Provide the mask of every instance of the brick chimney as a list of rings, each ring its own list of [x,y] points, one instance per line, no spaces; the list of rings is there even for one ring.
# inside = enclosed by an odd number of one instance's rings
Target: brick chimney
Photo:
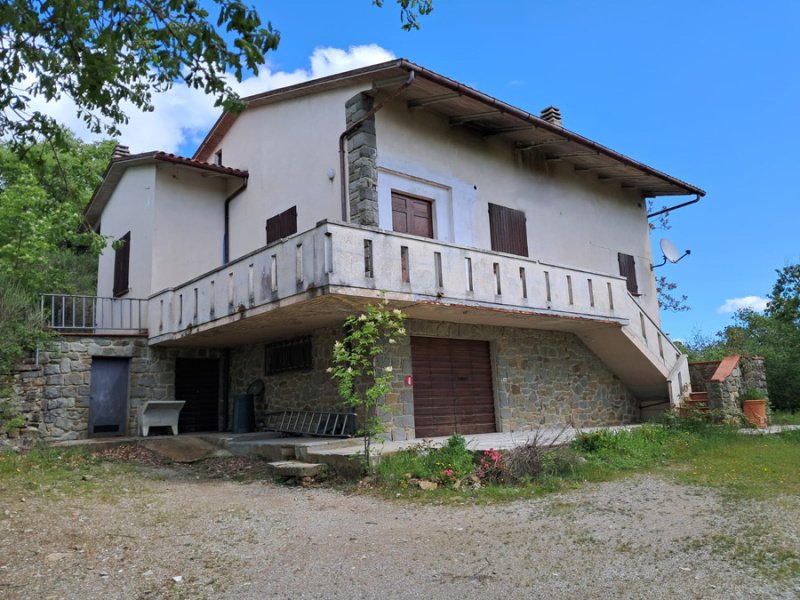
[[[561,112],[558,108],[553,106],[549,106],[541,111],[540,118],[559,127],[563,127],[562,120]]]
[[[117,144],[112,154],[112,160],[119,159],[126,157],[130,155],[130,151],[128,146],[126,145]]]

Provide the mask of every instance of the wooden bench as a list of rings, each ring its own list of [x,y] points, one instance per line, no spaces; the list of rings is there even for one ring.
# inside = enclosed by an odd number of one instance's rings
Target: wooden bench
[[[178,427],[179,417],[181,410],[185,404],[185,401],[173,400],[156,400],[143,402],[140,406],[138,413],[138,424],[140,433],[143,437],[147,437],[149,432],[149,427],[160,426],[166,426],[171,428],[173,435],[178,435]]]

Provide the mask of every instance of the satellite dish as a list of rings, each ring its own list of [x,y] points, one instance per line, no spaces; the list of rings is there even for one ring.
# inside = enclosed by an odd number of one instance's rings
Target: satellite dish
[[[665,259],[672,263],[676,263],[681,258],[681,254],[673,243],[668,238],[664,238],[660,240],[660,247],[663,255]]]
[[[661,239],[659,244],[664,258],[663,262],[656,265],[652,265],[651,269],[653,269],[664,265],[668,261],[674,264],[678,262],[683,258],[691,254],[691,250],[686,250],[682,255],[674,244],[674,243],[666,238]]]

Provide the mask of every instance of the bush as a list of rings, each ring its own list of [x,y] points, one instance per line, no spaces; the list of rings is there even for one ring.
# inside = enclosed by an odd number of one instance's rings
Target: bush
[[[513,448],[507,452],[503,459],[503,465],[504,477],[507,481],[514,482],[526,479],[531,479],[539,475],[542,471],[543,457],[545,450],[534,442]]]
[[[471,474],[474,468],[474,461],[472,453],[466,449],[466,441],[464,437],[458,434],[453,434],[448,440],[445,445],[440,448],[436,448],[425,442],[396,453],[381,460],[377,468],[377,474],[380,480],[390,486],[403,486],[410,479],[419,479],[438,482],[443,485],[451,485]]]

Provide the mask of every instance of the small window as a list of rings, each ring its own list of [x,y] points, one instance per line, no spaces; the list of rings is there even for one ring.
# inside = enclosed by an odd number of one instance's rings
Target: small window
[[[311,336],[267,344],[265,348],[265,375],[273,375],[290,371],[303,371],[312,369],[312,349]]]
[[[218,166],[222,166],[222,149],[220,149],[214,154],[213,159],[213,164]]]
[[[618,253],[619,272],[621,276],[626,278],[628,291],[633,295],[639,296],[636,273],[634,256],[622,253]]]
[[[433,200],[415,197],[392,191],[392,209],[393,231],[432,238],[433,238]]]
[[[491,243],[492,251],[502,252],[528,257],[526,218],[524,211],[517,210],[489,203],[489,216]]]
[[[297,213],[296,206],[266,220],[266,243],[269,244],[294,234],[297,232]]]
[[[130,232],[129,231],[114,243],[115,249],[114,279],[113,284],[113,293],[114,297],[119,297],[129,292],[129,274],[130,252]]]

